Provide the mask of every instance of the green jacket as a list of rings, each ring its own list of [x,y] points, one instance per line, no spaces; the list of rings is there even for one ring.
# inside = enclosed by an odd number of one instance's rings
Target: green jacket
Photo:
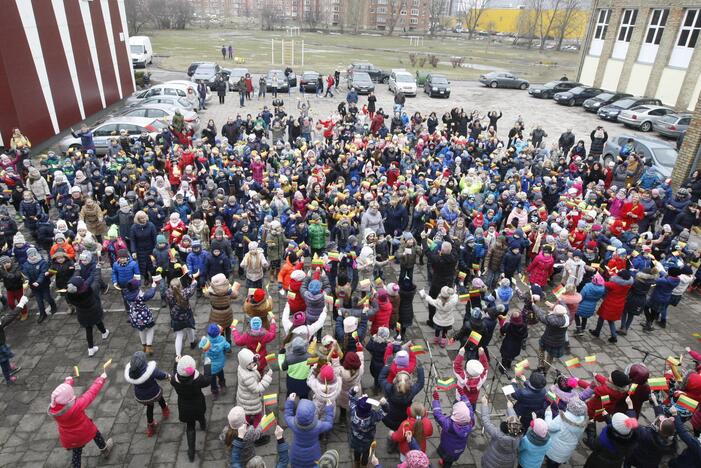
[[[311,223],[308,228],[308,237],[311,248],[316,249],[321,249],[325,248],[327,244],[327,240],[329,233],[328,229],[324,225]]]

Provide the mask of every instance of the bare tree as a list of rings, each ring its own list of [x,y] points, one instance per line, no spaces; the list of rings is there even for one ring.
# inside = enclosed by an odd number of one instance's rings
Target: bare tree
[[[386,23],[387,31],[387,35],[392,35],[400,17],[400,12],[407,7],[407,0],[388,0],[387,5],[387,19]]]
[[[309,29],[315,29],[319,28],[328,29],[328,20],[324,6],[320,0],[310,1],[309,9],[304,9],[304,21]]]
[[[557,13],[561,5],[565,0],[529,0],[537,14],[538,31],[540,39],[539,49],[544,50],[545,48],[546,40],[551,37],[551,34]]]
[[[560,10],[555,12],[556,17],[554,26],[554,31],[557,42],[556,50],[561,50],[564,39],[566,36],[572,33],[576,26],[575,20],[578,13],[582,6],[581,0],[563,0]]]
[[[478,27],[481,18],[485,10],[489,8],[491,0],[468,0],[463,3],[465,9],[461,12],[464,23],[468,29],[468,39],[472,39],[473,36]]]
[[[275,26],[282,22],[282,6],[277,0],[263,0],[260,10],[261,14],[261,29],[270,31],[274,30]]]
[[[539,14],[538,14],[530,9],[522,9],[518,17],[517,28],[517,33],[512,44],[517,45],[524,41],[526,42],[526,46],[530,49],[533,43],[533,40],[536,36],[536,30],[538,23]]]
[[[125,0],[125,11],[127,18],[127,24],[130,35],[137,35],[144,26],[149,22],[149,18],[146,0]]]
[[[446,10],[445,12],[449,0],[430,0],[428,5],[429,9],[429,34],[433,36],[436,34],[437,30],[441,23],[441,18],[445,16]]]
[[[346,9],[344,13],[345,17],[341,19],[340,24],[349,26],[354,34],[358,34],[361,23],[361,15],[365,14],[361,4],[363,0],[346,0]]]
[[[184,29],[192,20],[194,16],[194,9],[189,0],[147,0],[146,7],[146,12],[152,23],[159,29]]]

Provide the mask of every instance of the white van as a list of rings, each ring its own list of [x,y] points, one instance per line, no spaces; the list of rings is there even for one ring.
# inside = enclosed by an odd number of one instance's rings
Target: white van
[[[152,64],[153,49],[151,43],[150,38],[146,36],[134,36],[129,38],[130,54],[134,68],[142,67],[145,68],[147,64]]]

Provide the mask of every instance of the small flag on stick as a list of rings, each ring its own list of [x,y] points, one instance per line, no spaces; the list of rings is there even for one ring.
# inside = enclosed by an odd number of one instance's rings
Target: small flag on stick
[[[261,420],[259,424],[259,428],[260,428],[262,432],[267,432],[271,427],[275,426],[276,422],[276,418],[274,413],[267,413]]]
[[[470,299],[470,295],[468,294],[463,294],[459,296],[459,301],[462,303],[467,303]]]
[[[656,377],[658,378],[654,378],[648,379],[648,383],[650,387],[651,390],[668,390],[669,388],[667,381],[664,377]]]
[[[265,356],[266,363],[267,361],[270,365],[271,364],[277,360],[277,355],[276,357],[275,353],[271,353]]]
[[[291,300],[295,300],[296,296],[296,293],[292,292],[293,291],[288,291],[287,296],[288,299]]]
[[[470,298],[473,299],[479,298],[481,294],[481,292],[478,288],[477,290],[470,290],[469,293]]]
[[[637,389],[638,385],[637,383],[632,383],[629,388],[628,394],[631,395],[633,395]]]
[[[278,399],[277,394],[268,394],[263,396],[264,406],[273,406],[277,405],[278,401]]]
[[[565,365],[569,368],[573,368],[580,367],[581,365],[580,359],[575,357],[569,360],[565,361]]]
[[[458,278],[460,282],[463,282],[467,276],[467,273],[460,271],[458,274]]]
[[[529,368],[529,363],[528,359],[524,359],[516,364],[516,367],[525,368]]]
[[[558,285],[557,287],[552,290],[553,295],[558,298],[559,298],[564,294],[565,290],[565,289],[562,285]]]
[[[546,394],[546,399],[551,403],[558,403],[559,399],[557,395],[552,391],[548,391]]]
[[[412,345],[410,349],[414,354],[419,355],[427,353],[423,345]]]
[[[103,364],[103,371],[105,371],[110,367],[112,363],[112,359],[110,358],[108,361]]]
[[[319,358],[315,356],[316,357],[311,357],[307,359],[307,364],[310,365],[314,365],[318,363],[319,359]]]
[[[441,379],[437,380],[437,385],[436,389],[440,391],[448,391],[456,387],[456,381],[454,377],[451,377],[447,379]]]
[[[698,405],[697,401],[691,398],[686,395],[681,395],[676,402],[675,405],[679,407],[687,410],[691,412],[695,411]]]
[[[605,406],[609,404],[610,402],[610,396],[608,395],[602,395],[600,399],[603,406]]]
[[[596,355],[592,355],[590,356],[585,356],[584,359],[584,363],[587,364],[594,364],[597,362],[597,358]]]
[[[481,334],[475,331],[472,331],[468,339],[468,341],[476,346],[480,343],[482,336]]]

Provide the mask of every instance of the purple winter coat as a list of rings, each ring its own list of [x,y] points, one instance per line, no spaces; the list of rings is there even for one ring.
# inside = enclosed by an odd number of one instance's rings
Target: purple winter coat
[[[473,431],[475,422],[473,407],[465,395],[461,395],[461,400],[466,404],[470,411],[471,421],[469,425],[458,425],[452,420],[450,416],[444,415],[441,408],[440,400],[432,400],[434,418],[441,427],[441,435],[439,449],[440,453],[450,456],[453,460],[457,460],[464,451],[467,445],[469,435]]]

